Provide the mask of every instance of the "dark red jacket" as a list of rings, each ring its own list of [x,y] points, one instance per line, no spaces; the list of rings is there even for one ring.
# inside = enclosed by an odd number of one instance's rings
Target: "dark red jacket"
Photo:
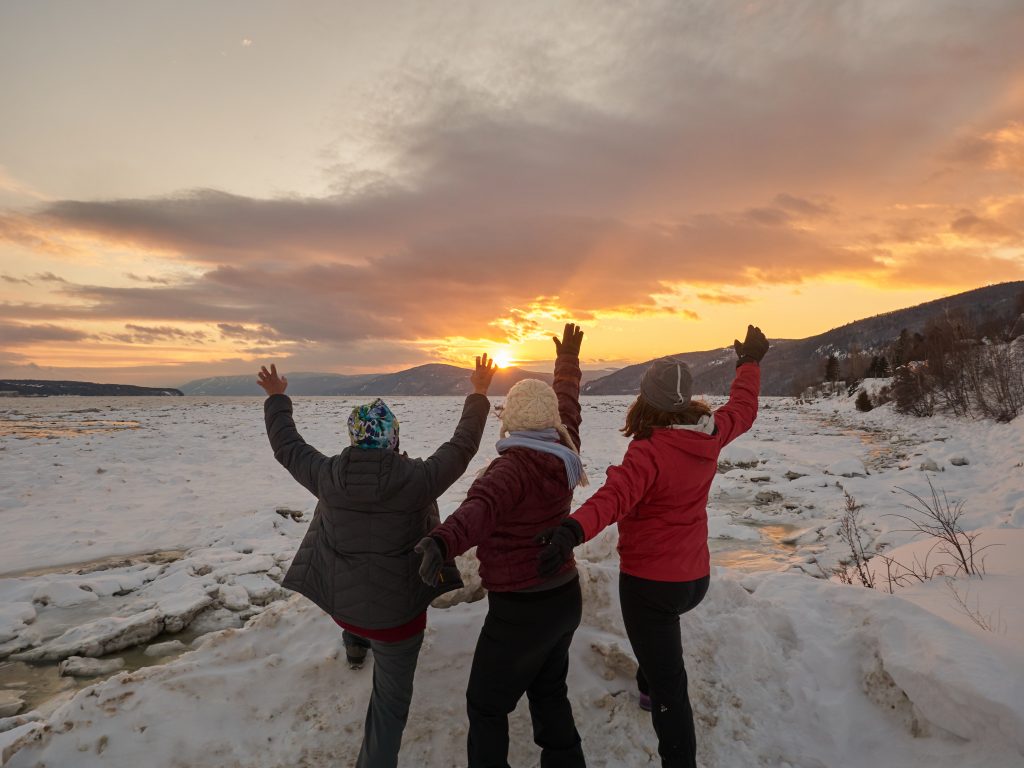
[[[449,558],[476,546],[483,586],[492,591],[513,591],[531,587],[548,580],[537,575],[537,560],[541,545],[534,542],[534,537],[543,530],[556,525],[569,514],[574,490],[569,488],[564,462],[557,456],[517,446],[502,453],[470,487],[466,499],[455,512],[430,533],[444,540]],[[580,447],[579,429],[581,421],[579,394],[581,375],[578,356],[562,354],[556,360],[553,386],[558,397],[560,416],[576,446]],[[570,560],[559,573],[575,568],[575,560]]]
[[[757,413],[761,371],[756,363],[739,366],[728,403],[714,412],[715,432],[710,435],[694,431],[665,428],[655,429],[650,439],[632,439],[621,465],[609,467],[604,485],[571,516],[583,526],[585,540],[589,540],[610,524],[619,522],[620,571],[631,575],[657,581],[691,581],[708,575],[710,570],[706,505],[721,449],[752,426]]]

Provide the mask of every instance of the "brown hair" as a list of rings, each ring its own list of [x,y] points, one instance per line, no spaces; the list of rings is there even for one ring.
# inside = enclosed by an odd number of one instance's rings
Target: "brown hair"
[[[681,412],[676,413],[664,411],[654,407],[640,395],[627,411],[625,425],[620,431],[626,436],[638,439],[646,439],[650,437],[654,428],[676,425],[690,425],[698,423],[701,417],[712,413],[710,406],[704,400],[691,400]]]

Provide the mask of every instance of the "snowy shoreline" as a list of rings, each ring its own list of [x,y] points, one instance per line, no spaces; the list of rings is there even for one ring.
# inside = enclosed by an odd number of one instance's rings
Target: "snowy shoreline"
[[[786,398],[764,398],[756,428],[725,451],[708,506],[715,559],[744,569],[716,567],[707,601],[682,622],[703,763],[708,766],[791,765],[1005,766],[1024,762],[1024,610],[1016,597],[1024,583],[1024,424],[901,417],[884,408],[859,414],[848,397],[801,404]],[[263,433],[261,401],[255,398],[186,398],[173,403],[88,399],[89,409],[69,398],[3,404],[1,518],[6,524],[0,571],[0,664],[0,713],[30,687],[3,677],[4,665],[137,653],[125,670],[71,684],[36,710],[0,719],[0,747],[9,765],[131,765],[141,749],[152,765],[314,765],[351,758],[358,743],[369,678],[339,664],[340,639],[333,623],[277,583],[308,522],[313,500],[274,463]],[[647,765],[654,748],[653,731],[634,701],[633,663],[618,612],[614,529],[579,550],[586,615],[573,647],[570,691],[591,765]],[[920,547],[895,517],[908,497],[899,488],[923,493],[929,480],[966,501],[964,525],[988,545],[985,578],[957,578],[952,589],[993,628],[986,632],[956,603],[942,578],[889,594],[814,578],[845,555],[836,531],[847,494],[860,505],[864,537],[871,549],[909,557]],[[485,605],[465,602],[432,613],[401,764],[458,765],[463,755],[465,675]],[[617,431],[629,398],[584,398],[583,455],[594,479],[620,458],[626,444]],[[394,398],[406,451],[421,456],[448,437],[461,398]],[[327,453],[336,445],[352,398],[302,398],[296,402],[296,421],[307,440]],[[477,469],[493,456],[493,424],[468,474],[441,500],[442,517],[455,508]],[[523,711],[513,721],[513,763],[537,760]],[[155,649],[154,663],[141,658],[141,648],[177,637],[192,643]],[[164,561],[116,562],[130,555],[168,550]],[[88,428],[104,420],[120,425],[105,430]],[[35,429],[39,423],[52,427],[52,438]],[[298,521],[276,509],[305,513]],[[35,426],[17,434],[18,421]]]

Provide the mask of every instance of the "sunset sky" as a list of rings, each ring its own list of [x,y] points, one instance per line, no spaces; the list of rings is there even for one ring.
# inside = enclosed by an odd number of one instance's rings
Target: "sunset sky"
[[[272,359],[286,371],[382,372],[437,361],[466,364],[477,351],[504,352],[528,368],[552,359],[550,335],[570,319],[584,325],[586,367],[615,367],[669,353],[725,346],[752,321],[772,337],[803,338],[855,319],[1024,275],[1024,4],[1019,0],[580,2],[52,2],[0,3],[0,376],[173,385],[204,376],[249,373]]]

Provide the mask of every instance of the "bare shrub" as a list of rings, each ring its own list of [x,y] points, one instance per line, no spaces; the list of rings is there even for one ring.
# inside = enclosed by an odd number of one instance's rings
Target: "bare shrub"
[[[1003,422],[1011,421],[1024,411],[1024,359],[1019,344],[996,344],[984,346],[977,351],[978,360],[975,365],[978,371],[975,387],[975,396],[978,408],[984,416]]]
[[[875,573],[867,564],[871,557],[867,552],[862,538],[858,515],[858,511],[861,507],[856,501],[854,497],[844,490],[845,502],[844,514],[840,520],[839,537],[848,546],[851,556],[850,560],[841,563],[832,571],[843,583],[852,584],[855,576],[862,586],[869,588],[875,588]]]
[[[874,407],[871,397],[866,390],[861,389],[858,394],[855,403],[856,410],[863,412],[870,412]]]
[[[960,523],[965,505],[965,500],[950,500],[944,490],[937,490],[929,479],[930,499],[926,499],[904,488],[897,488],[912,498],[914,503],[901,505],[918,515],[913,518],[909,515],[896,513],[891,514],[908,522],[911,527],[902,531],[930,536],[939,540],[937,544],[939,552],[953,558],[955,569],[954,576],[962,570],[967,575],[983,577],[984,571],[984,560],[977,557],[986,547],[976,547],[975,543],[980,533],[966,533]]]
[[[980,599],[975,598],[973,608],[968,602],[969,591],[966,586],[962,595],[957,588],[955,579],[951,577],[946,577],[945,583],[953,598],[959,610],[965,615],[978,627],[989,632],[1006,632],[1006,625],[998,611],[995,616],[981,612]]]

